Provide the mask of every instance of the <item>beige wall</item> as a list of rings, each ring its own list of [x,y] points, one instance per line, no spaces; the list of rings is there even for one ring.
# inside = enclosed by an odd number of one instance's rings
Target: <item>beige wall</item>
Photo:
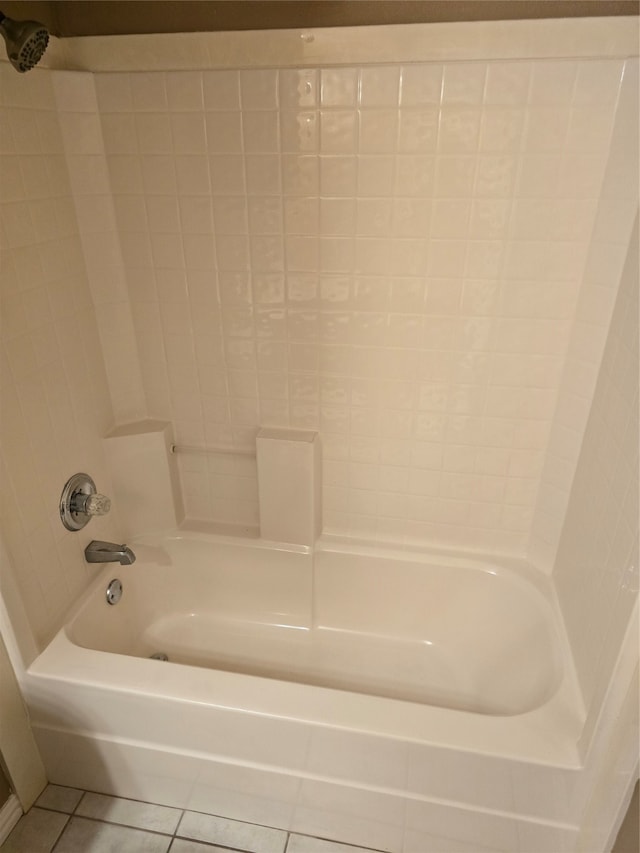
[[[615,842],[612,853],[635,853],[640,847],[640,825],[639,802],[639,786],[637,782],[636,784],[629,808]]]
[[[59,520],[58,505],[64,482],[78,470],[92,474],[100,489],[109,494],[109,483],[100,440],[113,423],[113,414],[72,195],[72,183],[84,181],[81,173],[69,176],[52,82],[53,72],[37,69],[24,76],[16,73],[7,63],[0,63],[2,150],[0,161],[1,207],[1,345],[0,476],[1,488],[0,524],[10,560],[2,562],[3,578],[8,571],[22,598],[36,642],[41,646],[58,627],[63,613],[95,573],[84,560],[82,550],[91,538],[117,539],[116,510],[78,534],[65,531]]]
[[[97,74],[98,107],[149,415],[173,420],[179,444],[251,447],[258,424],[320,430],[324,449],[324,529],[349,535],[419,540],[518,553],[527,549],[606,166],[623,64],[617,60],[553,61],[547,60],[279,70]],[[189,455],[180,461],[188,517],[245,525],[258,523],[255,465],[245,458]],[[114,400],[129,373],[109,372]],[[604,339],[593,337],[589,357],[599,364]],[[568,493],[574,469],[561,470]],[[69,105],[67,121],[85,122]],[[95,215],[104,207],[97,196]]]
[[[639,161],[638,130],[638,66],[636,61],[627,64],[621,85],[616,120],[609,146],[609,156],[583,276],[583,280],[559,390],[557,408],[550,436],[533,522],[530,552],[536,564],[550,566],[554,564],[558,544],[568,505],[573,475],[581,449],[586,420],[601,370],[601,350],[610,326],[616,296],[630,241],[637,237],[637,225],[634,221],[638,204]]]
[[[55,629],[65,609],[91,576],[81,552],[90,537],[117,538],[116,512],[78,536],[61,530],[55,507],[67,476],[84,468],[109,492],[100,440],[112,423],[149,415],[173,420],[181,443],[251,445],[258,423],[320,429],[325,449],[325,522],[328,530],[355,535],[432,541],[515,552],[527,550],[557,411],[557,396],[579,310],[606,316],[602,301],[585,303],[582,273],[590,258],[592,226],[604,223],[604,248],[595,269],[624,254],[625,244],[605,237],[629,212],[616,194],[601,196],[607,163],[620,167],[617,183],[628,185],[625,157],[611,156],[611,132],[635,108],[618,99],[622,60],[463,62],[289,70],[98,74],[41,71],[22,76],[1,64],[3,107],[3,480],[2,524],[17,580],[39,643]],[[182,457],[182,477],[189,516],[245,525],[257,523],[255,467],[251,460],[214,455]],[[604,344],[604,334],[578,336],[595,374]],[[572,408],[578,445],[588,412],[587,405]],[[27,508],[20,499],[24,481],[42,484]],[[556,470],[568,495],[574,468],[560,464]],[[605,296],[613,304],[616,281]]]
[[[11,788],[3,770],[3,763],[0,755],[0,806],[7,800],[11,792]]]
[[[13,788],[24,811],[28,810],[46,785],[46,775],[29,723],[27,714],[3,639],[0,637],[0,700],[0,753],[11,778]],[[4,800],[0,797],[0,806]]]
[[[554,577],[587,709],[599,709],[608,674],[612,671],[639,589],[638,532],[638,354],[638,219],[622,276],[618,295],[574,481],[557,557]],[[588,721],[588,727],[594,725],[593,712]]]
[[[185,0],[174,2],[134,1],[68,0],[7,0],[2,4],[5,14],[19,19],[34,18],[44,23],[56,35],[65,36],[179,32],[354,26],[449,21],[627,15],[638,15],[638,4],[633,0],[518,0],[379,0],[375,2],[331,0],[273,2],[269,0],[243,0],[239,2],[192,2]]]

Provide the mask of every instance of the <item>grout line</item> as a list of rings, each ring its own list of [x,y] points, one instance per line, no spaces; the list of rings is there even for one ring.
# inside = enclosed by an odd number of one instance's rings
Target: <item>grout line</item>
[[[173,834],[173,838],[178,837],[178,832],[187,810],[182,808],[180,817],[176,825],[176,827]]]
[[[71,815],[67,814],[67,818],[58,836],[50,848],[49,853],[53,853],[61,840],[69,825],[71,820]]]
[[[329,843],[351,846],[365,853],[383,853],[374,848],[370,848],[338,841],[334,839],[300,832],[293,833],[292,831],[241,820],[209,812],[203,812],[191,809],[183,809],[131,798],[91,791],[83,790],[81,796],[72,812],[63,812],[56,809],[33,805],[37,809],[63,815],[67,818],[57,838],[48,853],[54,853],[63,836],[70,824],[73,817],[90,821],[95,824],[101,824],[105,826],[116,826],[126,829],[149,833],[170,839],[170,843],[166,853],[170,853],[176,839],[191,841],[207,846],[216,846],[233,853],[242,853],[235,848],[227,847],[214,840],[210,841],[183,836],[179,834],[180,825],[187,812],[214,817],[260,828],[278,830],[286,833],[285,845],[282,853],[287,853],[293,835],[319,840]],[[121,800],[180,811],[180,815],[173,833],[164,832],[146,827],[137,826],[76,813],[86,794],[92,793],[116,800]],[[79,790],[69,786],[59,786]]]
[[[80,805],[84,799],[86,794],[87,794],[87,790],[83,791],[81,796],[75,806],[71,814],[74,815],[76,814],[78,809]]]
[[[102,824],[108,826],[116,826],[137,831],[145,832],[168,838],[176,837],[173,834],[154,829],[126,824],[111,820],[106,820],[102,818],[98,818],[87,815],[75,814],[73,815],[68,815],[69,818],[74,817],[80,820],[86,820],[96,824]],[[146,805],[156,805],[152,803],[143,803]]]
[[[173,833],[173,838],[177,837],[179,828],[182,821],[185,815],[187,810],[185,809],[181,809],[180,812],[180,816],[176,824],[176,826]]]
[[[188,838],[182,840],[188,840],[201,845],[205,848],[211,847],[212,850],[214,846],[219,850],[229,851],[227,853],[244,853],[237,848],[230,848],[215,841],[211,842]],[[175,835],[171,840],[169,848],[167,849],[167,853],[171,853],[174,843],[177,837]],[[251,853],[251,851],[245,851],[245,853]],[[286,849],[282,852],[286,853]]]

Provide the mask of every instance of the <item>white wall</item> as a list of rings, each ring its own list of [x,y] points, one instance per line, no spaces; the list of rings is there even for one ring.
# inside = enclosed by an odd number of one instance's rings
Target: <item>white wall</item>
[[[79,535],[64,532],[56,516],[60,488],[70,474],[85,469],[109,492],[100,438],[114,424],[150,415],[171,419],[181,443],[251,445],[258,423],[318,428],[325,448],[325,521],[328,531],[524,552],[534,532],[550,556],[560,535],[547,478],[567,377],[586,292],[581,285],[593,251],[592,228],[623,232],[629,216],[625,159],[618,156],[616,128],[633,121],[637,105],[619,96],[624,59],[478,59],[477,38],[452,28],[429,42],[443,62],[413,63],[425,40],[409,39],[411,63],[239,70],[88,74],[37,69],[23,77],[1,62],[2,125],[2,527],[16,578],[38,644],[44,643],[91,574],[81,550],[92,537],[118,538],[117,511]],[[180,459],[189,516],[252,525],[257,519],[255,464],[245,457],[189,456]],[[518,44],[586,57],[617,43],[605,26],[517,22],[504,40],[492,25],[482,26],[484,54],[502,56]],[[601,332],[576,337],[594,380],[606,336]],[[573,465],[558,465],[554,487],[567,498],[573,477]],[[589,393],[571,423],[578,446],[588,413]],[[330,34],[322,33],[306,52],[332,48]],[[264,34],[266,52],[293,34]],[[390,58],[385,32],[376,34],[380,55]],[[467,60],[458,62],[451,52],[466,44]],[[608,163],[623,166],[603,185]],[[104,56],[120,62],[112,41]]]
[[[24,811],[28,810],[42,791],[47,782],[44,768],[29,723],[27,712],[2,637],[0,637],[0,679],[3,687],[0,693],[0,752],[7,768],[13,788]]]
[[[640,157],[638,141],[638,59],[626,61],[613,131],[607,168],[605,173],[567,355],[558,395],[558,403],[551,431],[532,528],[530,554],[538,566],[553,566],[569,500],[574,471],[581,449],[585,426],[601,365],[602,349],[607,336],[630,241],[637,239],[637,213]]]
[[[116,227],[113,200],[106,163],[93,74],[61,71],[54,74],[53,81],[60,125],[91,295],[95,310],[115,420],[120,424],[145,418],[146,403],[140,370],[120,239]]]
[[[554,576],[587,709],[593,704],[598,707],[608,682],[639,588],[638,515],[638,467],[639,435],[638,412],[638,309],[638,236],[636,219],[633,238],[626,261],[576,472],[558,552]]]
[[[327,531],[380,538],[413,539],[523,554],[530,541],[558,399],[608,159],[624,63],[618,59],[486,61],[322,68],[116,73],[96,74],[97,99],[149,415],[173,420],[179,443],[251,447],[258,424],[319,429],[324,447],[324,518]],[[257,524],[255,464],[243,457],[188,455],[180,460],[186,508],[189,517],[240,524]],[[594,336],[587,346],[592,364],[600,361],[604,338]],[[125,367],[109,376],[115,394],[129,375]],[[568,494],[573,474],[570,464],[560,470],[561,488]],[[575,415],[578,444],[588,410],[585,406]]]
[[[41,647],[58,627],[65,611],[96,571],[85,562],[82,550],[91,538],[117,538],[117,507],[107,518],[95,520],[81,533],[66,532],[59,519],[58,504],[65,481],[79,470],[93,475],[99,489],[109,494],[109,481],[102,450],[101,438],[113,423],[112,408],[73,201],[51,71],[36,69],[26,75],[17,74],[8,63],[0,63],[1,133],[0,181],[1,315],[0,494],[0,526],[9,557],[2,559],[3,589],[18,587],[36,643]]]

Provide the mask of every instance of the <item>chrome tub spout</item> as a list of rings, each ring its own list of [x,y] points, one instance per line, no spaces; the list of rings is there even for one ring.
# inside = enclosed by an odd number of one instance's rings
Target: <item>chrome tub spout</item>
[[[85,548],[85,560],[90,563],[118,562],[122,565],[129,565],[135,562],[136,557],[133,551],[126,544],[117,544],[109,542],[94,540]]]

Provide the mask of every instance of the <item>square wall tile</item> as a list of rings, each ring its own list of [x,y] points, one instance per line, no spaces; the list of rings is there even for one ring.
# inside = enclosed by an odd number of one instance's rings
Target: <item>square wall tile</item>
[[[117,346],[104,334],[104,355],[118,419],[138,400],[149,415],[171,417],[181,434],[251,444],[260,422],[321,428],[331,459],[385,466],[385,483],[334,483],[325,504],[334,529],[387,537],[425,536],[448,543],[521,551],[531,532],[536,495],[552,495],[572,477],[570,467],[553,465],[555,481],[540,491],[554,419],[577,430],[587,415],[588,392],[555,405],[576,316],[590,322],[607,313],[606,289],[584,285],[588,259],[593,279],[613,270],[608,252],[589,255],[594,224],[609,222],[609,236],[620,226],[620,214],[598,214],[614,130],[627,120],[619,80],[631,80],[620,61],[503,60],[411,63],[342,67],[241,69],[96,75],[93,100],[88,78],[59,78],[70,129],[63,128],[87,263],[103,322],[103,304],[117,303],[109,279],[120,281],[117,304],[135,303]],[[48,243],[75,226],[67,205],[56,200],[57,177],[47,165],[38,117],[12,108],[5,137],[13,157],[30,156],[34,170],[14,177],[2,220],[16,258],[34,239]],[[229,474],[237,495],[226,507],[221,486],[204,464],[196,471],[182,470],[190,506],[202,517],[255,517],[255,475]],[[20,373],[46,356],[45,333],[22,345],[20,323],[36,313],[13,303],[11,364]],[[604,337],[576,341],[590,364],[597,363]],[[140,363],[139,373],[125,370],[124,354]],[[44,200],[33,194],[45,179],[51,196]],[[144,324],[142,304],[156,308]],[[114,239],[99,241],[103,223]],[[622,185],[609,169],[609,187]],[[415,468],[411,459],[437,459]]]

